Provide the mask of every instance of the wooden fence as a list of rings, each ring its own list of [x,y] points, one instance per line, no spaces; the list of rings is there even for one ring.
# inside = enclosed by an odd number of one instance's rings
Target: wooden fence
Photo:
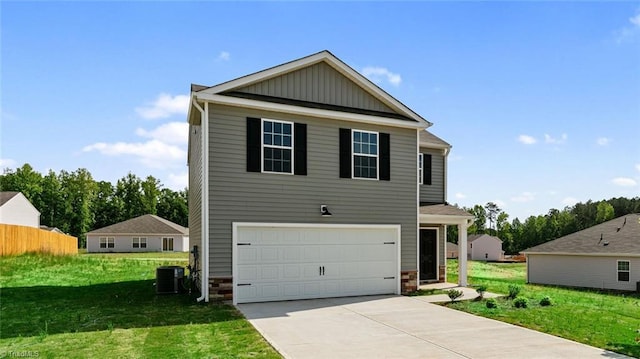
[[[49,253],[58,255],[67,254],[78,254],[78,242],[77,238],[67,235],[31,227],[15,225],[0,224],[0,256],[11,255],[18,255],[27,252]]]

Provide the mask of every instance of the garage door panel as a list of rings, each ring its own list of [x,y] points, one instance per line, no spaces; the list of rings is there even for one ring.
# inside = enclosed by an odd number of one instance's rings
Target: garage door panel
[[[238,245],[234,248],[237,252],[236,276],[234,296],[239,303],[249,302],[303,299],[356,295],[396,293],[399,280],[398,256],[399,242],[397,227],[391,227],[370,229],[359,226],[355,228],[345,227],[336,228],[290,227],[275,228],[269,227],[238,227],[236,242],[244,245]]]

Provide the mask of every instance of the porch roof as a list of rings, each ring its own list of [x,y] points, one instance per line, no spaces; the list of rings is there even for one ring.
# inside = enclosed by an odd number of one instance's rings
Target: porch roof
[[[447,204],[436,204],[432,205],[428,205],[419,207],[420,221],[422,223],[454,224],[465,223],[474,219],[473,215],[455,206]]]

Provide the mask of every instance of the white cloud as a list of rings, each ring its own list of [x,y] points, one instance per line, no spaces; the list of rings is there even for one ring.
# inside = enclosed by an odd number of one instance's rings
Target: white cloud
[[[564,144],[566,141],[568,137],[567,134],[562,134],[560,138],[555,138],[547,134],[544,134],[545,140],[546,143],[551,144]]]
[[[188,142],[188,122],[169,122],[149,131],[141,128],[136,129],[136,134],[142,137],[144,137],[158,140],[165,143],[172,144],[186,145]]]
[[[187,187],[188,187],[188,172],[183,172],[178,174],[170,173],[168,177],[168,187],[173,190],[182,190]]]
[[[3,169],[8,167],[11,168],[15,166],[16,165],[16,161],[12,159],[6,158],[0,158],[0,169]]]
[[[561,202],[563,205],[568,206],[572,206],[579,202],[578,201],[576,198],[572,197],[565,197]]]
[[[640,172],[640,163],[639,163],[635,165],[636,170]]]
[[[611,182],[615,185],[625,187],[632,187],[637,185],[637,183],[634,179],[626,177],[617,177],[611,180]]]
[[[637,10],[636,14],[628,19],[629,25],[626,26],[614,32],[615,36],[615,41],[619,44],[625,42],[633,42],[635,38],[640,32],[640,10]]]
[[[521,135],[516,139],[520,142],[527,145],[531,145],[536,143],[537,141],[534,137],[527,135]]]
[[[462,193],[458,192],[456,193],[455,194],[455,198],[458,199],[465,199],[467,196]]]
[[[225,61],[229,61],[230,59],[230,53],[226,51],[221,51],[217,58],[218,60]]]
[[[143,118],[148,119],[157,119],[170,117],[172,115],[179,114],[186,116],[190,99],[188,95],[180,95],[172,96],[169,94],[161,93],[154,102],[150,103],[143,107],[138,107],[134,110]]]
[[[596,142],[599,146],[607,146],[611,141],[612,140],[606,137],[601,137],[597,139]]]
[[[130,156],[135,158],[144,165],[151,168],[164,169],[176,167],[182,165],[186,162],[186,151],[178,146],[170,145],[156,139],[145,142],[137,143],[127,143],[123,142],[111,143],[107,143],[101,142],[86,146],[81,150],[84,152],[96,151],[107,156]]]
[[[534,200],[535,198],[534,194],[530,192],[523,192],[519,195],[514,197],[511,197],[511,201],[516,202],[529,202]]]
[[[394,73],[383,67],[374,67],[370,66],[363,68],[362,72],[365,77],[369,78],[372,82],[376,83],[380,83],[385,80],[395,87],[399,86],[402,80],[401,75]]]

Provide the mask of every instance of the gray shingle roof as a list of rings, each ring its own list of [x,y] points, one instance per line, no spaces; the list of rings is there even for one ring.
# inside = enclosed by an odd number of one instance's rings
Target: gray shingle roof
[[[544,253],[591,254],[625,254],[640,255],[640,214],[629,214],[559,238],[555,240],[533,247],[522,252],[526,253]]]
[[[19,193],[21,192],[7,191],[3,191],[5,192],[0,192],[0,206],[4,205],[7,202]]]
[[[426,130],[420,132],[419,139],[421,147],[425,147],[446,148],[451,148],[452,146],[448,143]]]
[[[419,214],[438,215],[465,216],[473,217],[471,214],[455,206],[450,205],[446,204],[436,204],[434,205],[421,206],[419,210]]]
[[[472,242],[484,236],[491,238],[494,238],[501,242],[503,241],[500,238],[486,234],[473,234],[468,236],[468,242]]]
[[[155,215],[148,214],[105,227],[88,232],[87,235],[96,234],[146,234],[150,235],[157,234],[167,234],[188,235],[188,229],[177,224],[162,218]]]

